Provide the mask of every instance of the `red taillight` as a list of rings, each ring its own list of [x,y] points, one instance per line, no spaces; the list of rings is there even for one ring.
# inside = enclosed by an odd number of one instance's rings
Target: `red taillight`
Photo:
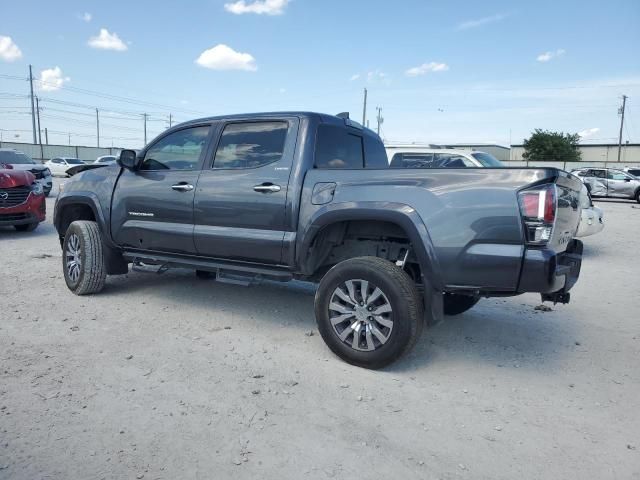
[[[555,219],[556,209],[556,191],[555,186],[552,185],[546,189],[545,201],[544,208],[544,214],[543,219],[545,223],[553,223]]]
[[[556,188],[554,184],[551,184],[526,190],[519,192],[519,201],[521,212],[525,225],[525,231],[528,243],[539,244],[544,244],[551,238],[556,212]]]

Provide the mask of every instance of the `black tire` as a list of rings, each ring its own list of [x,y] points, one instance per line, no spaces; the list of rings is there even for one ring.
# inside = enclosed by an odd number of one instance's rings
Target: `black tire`
[[[38,227],[39,223],[35,221],[35,223],[24,224],[18,225],[14,225],[14,227],[17,231],[24,232],[29,232],[33,231]]]
[[[636,203],[640,203],[640,189],[636,192],[635,199],[638,202]]]
[[[63,245],[62,260],[65,282],[70,290],[77,295],[85,295],[99,292],[104,286],[106,278],[106,271],[100,229],[95,221],[73,221],[66,231]],[[72,267],[69,263],[77,259],[81,260]],[[72,255],[73,250],[78,254]]]
[[[421,334],[424,322],[421,298],[414,283],[406,272],[389,261],[375,257],[358,257],[341,262],[330,269],[320,282],[315,298],[315,312],[318,329],[327,346],[339,357],[348,363],[365,368],[376,369],[389,365],[412,348]],[[382,292],[375,301],[371,301],[370,314],[375,315],[362,320],[354,331],[353,326],[360,321],[355,314],[342,321],[345,325],[340,334],[332,324],[332,319],[336,320],[336,315],[330,311],[330,304],[335,297],[337,289],[346,286],[348,282],[360,282],[358,286],[360,293],[354,292],[357,298],[353,298],[350,292],[346,296],[356,301],[349,300],[353,310],[359,309],[358,315],[367,316],[368,303],[362,302],[362,290],[366,290],[365,296],[371,299],[375,297],[376,287]],[[373,312],[382,309],[373,302],[382,302],[392,308],[387,317]],[[360,350],[347,343],[355,343],[356,331],[358,335],[358,346],[376,346],[368,351]],[[372,335],[374,329],[386,336],[385,342],[380,342],[378,335]],[[381,321],[392,325],[391,328],[384,326]],[[347,337],[342,339],[338,336],[345,333]],[[368,281],[366,288],[361,281]]]
[[[449,316],[458,315],[467,311],[477,304],[481,297],[447,293],[445,293],[443,300],[444,314]]]

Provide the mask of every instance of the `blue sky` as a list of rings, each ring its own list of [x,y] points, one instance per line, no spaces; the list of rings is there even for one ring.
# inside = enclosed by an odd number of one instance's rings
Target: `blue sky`
[[[362,119],[362,88],[369,89],[368,119],[375,128],[375,106],[383,107],[383,137],[391,141],[520,143],[535,127],[585,133],[584,142],[616,142],[619,128],[618,108],[622,93],[629,95],[625,139],[640,143],[640,1],[540,1],[532,2],[395,0],[346,1],[330,0],[214,0],[183,2],[113,1],[13,2],[3,7],[0,29],[0,124],[4,139],[30,140],[28,108],[28,83],[13,77],[26,77],[29,64],[33,64],[42,103],[42,126],[53,132],[72,132],[72,143],[95,145],[94,107],[100,108],[102,145],[139,146],[142,142],[142,113],[149,113],[148,138],[166,128],[169,111],[176,120],[238,112],[303,109],[334,113],[350,110],[353,118]],[[67,143],[67,134],[50,133],[50,143]],[[112,96],[125,97],[128,101],[117,101]]]

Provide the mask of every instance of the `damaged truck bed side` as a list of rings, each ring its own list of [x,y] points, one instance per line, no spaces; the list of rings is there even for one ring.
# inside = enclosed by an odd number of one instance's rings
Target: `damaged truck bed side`
[[[526,292],[539,292],[545,300],[566,303],[581,268],[582,243],[574,238],[580,216],[580,180],[566,172],[551,168],[389,169],[384,148],[378,136],[346,118],[307,112],[285,112],[207,118],[184,123],[164,132],[140,152],[123,150],[118,166],[93,169],[73,176],[57,199],[54,218],[63,249],[63,266],[67,287],[78,295],[99,292],[107,275],[127,273],[129,265],[154,265],[158,268],[185,267],[214,274],[218,280],[249,284],[253,279],[308,280],[319,283],[315,301],[316,321],[324,340],[337,355],[353,364],[376,369],[388,364],[408,350],[419,337],[424,321],[435,322],[444,314],[458,314],[472,307],[481,297],[517,295]]]

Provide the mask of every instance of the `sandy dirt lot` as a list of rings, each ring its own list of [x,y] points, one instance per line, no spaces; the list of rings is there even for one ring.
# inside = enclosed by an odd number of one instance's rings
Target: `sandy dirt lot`
[[[332,355],[316,331],[313,313],[313,287],[303,284],[268,284],[246,288],[196,279],[192,272],[177,270],[160,275],[137,273],[110,278],[103,293],[89,297],[75,297],[65,287],[61,269],[61,252],[50,219],[31,234],[0,228],[0,479],[212,479],[299,478],[374,479],[640,479],[640,294],[639,269],[640,208],[632,202],[601,201],[608,222],[603,233],[586,239],[582,276],[572,293],[572,303],[544,313],[533,309],[540,303],[538,295],[483,300],[473,310],[426,330],[415,350],[390,368],[374,372],[349,366]],[[47,200],[50,218],[54,200]]]

